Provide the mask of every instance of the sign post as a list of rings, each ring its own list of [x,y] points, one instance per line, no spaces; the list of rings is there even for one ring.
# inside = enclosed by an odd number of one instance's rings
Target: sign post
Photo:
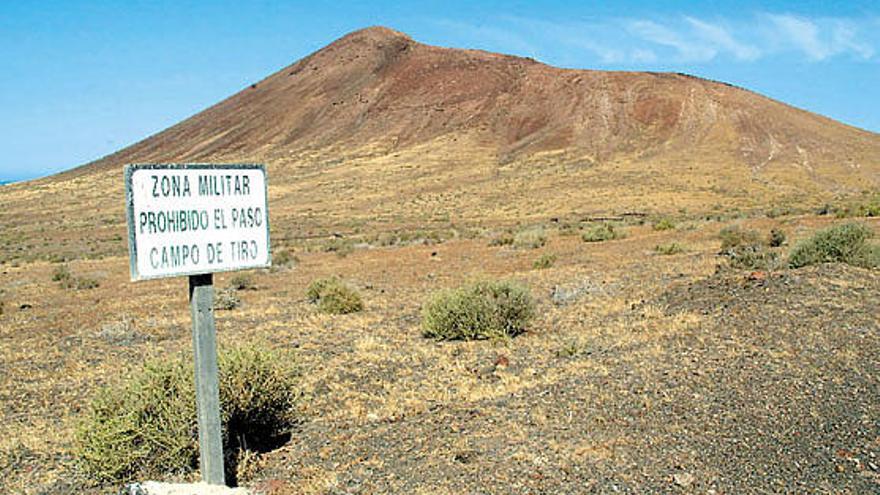
[[[225,485],[223,458],[215,323],[213,311],[213,273],[271,266],[266,172],[264,166],[249,164],[145,164],[125,166],[125,179],[131,277],[133,281],[180,276],[189,276],[189,297],[193,330],[194,365],[201,472],[205,483]]]
[[[192,319],[195,379],[200,457],[200,468],[204,482],[211,484],[225,485],[221,429],[218,372],[216,344],[216,335],[213,311],[213,274],[189,275],[189,293]]]

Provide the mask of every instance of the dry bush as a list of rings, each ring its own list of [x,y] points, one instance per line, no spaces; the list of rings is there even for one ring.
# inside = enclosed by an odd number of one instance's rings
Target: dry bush
[[[609,223],[601,223],[588,228],[582,235],[582,240],[586,242],[600,242],[617,239],[625,237],[625,232],[622,230]]]
[[[443,290],[433,295],[424,308],[422,324],[425,336],[441,340],[468,340],[512,337],[524,332],[535,311],[535,304],[526,286],[510,281],[480,281],[453,289]]]
[[[149,477],[192,471],[197,467],[198,447],[196,408],[191,356],[182,356],[174,360],[148,362],[144,368],[124,382],[100,390],[77,425],[75,437],[75,454],[83,471],[89,476],[100,481],[125,481],[138,477]],[[250,347],[220,351],[218,358],[223,442],[229,476],[235,474],[235,461],[241,449],[264,451],[278,446],[289,434],[297,419],[297,405],[300,395],[298,388],[298,375],[292,355]]]
[[[361,298],[359,294],[354,288],[335,277],[317,279],[310,284],[306,293],[307,299],[312,303],[317,305],[320,311],[330,314],[347,314],[362,311],[364,306]]]
[[[724,254],[731,249],[743,246],[759,245],[762,243],[760,235],[756,230],[748,229],[744,229],[737,225],[733,225],[724,228],[718,233],[721,240],[721,254]]]
[[[251,289],[255,288],[253,277],[249,274],[239,274],[234,276],[230,279],[228,287],[234,290],[238,291]]]
[[[236,293],[235,289],[231,287],[227,287],[216,292],[214,299],[213,306],[215,310],[231,310],[237,307],[241,304],[241,300]]]
[[[653,230],[658,231],[672,230],[676,228],[674,221],[668,217],[662,217],[654,222],[652,226]]]
[[[766,271],[775,270],[781,267],[779,254],[760,244],[749,244],[728,249],[725,254],[729,261],[729,265],[734,268],[748,270],[757,270]]]

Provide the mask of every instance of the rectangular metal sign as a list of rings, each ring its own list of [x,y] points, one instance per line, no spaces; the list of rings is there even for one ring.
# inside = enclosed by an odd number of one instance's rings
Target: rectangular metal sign
[[[125,179],[131,279],[140,280],[266,267],[271,265],[266,171],[264,165],[250,164],[137,164],[125,166]]]

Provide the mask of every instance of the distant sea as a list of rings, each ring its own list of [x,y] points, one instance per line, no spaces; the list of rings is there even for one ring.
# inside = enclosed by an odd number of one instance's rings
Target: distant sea
[[[0,180],[0,186],[8,184],[14,182],[12,181],[4,180]]]

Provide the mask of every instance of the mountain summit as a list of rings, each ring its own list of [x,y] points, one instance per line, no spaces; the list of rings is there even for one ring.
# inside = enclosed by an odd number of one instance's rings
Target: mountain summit
[[[557,69],[530,59],[472,50],[449,49],[420,44],[401,32],[374,26],[350,34],[201,113],[157,135],[98,162],[99,166],[117,166],[123,162],[151,160],[212,160],[220,157],[257,155],[269,160],[285,157],[293,150],[379,145],[390,151],[446,137],[468,138],[468,146],[483,147],[503,163],[546,151],[563,151],[582,160],[603,161],[623,156],[644,160],[678,153],[698,161],[708,153],[724,155],[724,162],[758,174],[765,168],[794,167],[820,181],[842,175],[876,181],[880,136],[787,106],[743,89],[682,74]]]
[[[262,162],[268,165],[275,226],[297,231],[344,230],[366,225],[399,226],[502,223],[626,211],[700,211],[813,205],[880,186],[880,136],[784,104],[734,86],[682,74],[559,69],[522,57],[425,45],[393,29],[374,27],[353,32],[181,123],[100,160],[48,179],[79,190],[86,217],[104,206],[112,211],[121,208],[121,166],[136,162]],[[25,201],[37,200],[35,190]]]

